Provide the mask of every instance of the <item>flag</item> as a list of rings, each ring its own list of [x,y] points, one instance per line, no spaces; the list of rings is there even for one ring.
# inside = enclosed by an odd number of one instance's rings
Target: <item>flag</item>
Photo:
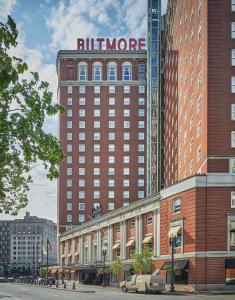
[[[51,252],[52,251],[52,247],[48,239],[47,240],[47,249]]]

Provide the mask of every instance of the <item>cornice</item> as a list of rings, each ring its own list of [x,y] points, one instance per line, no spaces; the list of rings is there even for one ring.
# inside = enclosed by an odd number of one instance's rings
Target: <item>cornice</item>
[[[131,85],[146,85],[146,81],[137,81],[139,80],[133,81],[120,81],[122,80],[116,81],[107,81],[109,80],[103,81],[83,81],[83,82],[76,80],[70,80],[66,81],[59,81],[59,86],[70,86],[68,85],[77,86],[83,85],[88,86],[108,86],[112,85],[114,86]]]

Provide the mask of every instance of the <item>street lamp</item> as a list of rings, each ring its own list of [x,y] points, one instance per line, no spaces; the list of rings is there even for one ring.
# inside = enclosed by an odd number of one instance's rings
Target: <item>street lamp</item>
[[[107,247],[103,247],[102,250],[102,254],[104,258],[104,259],[103,263],[104,261],[103,268],[103,278],[102,285],[104,288],[105,284],[105,259],[107,252]]]
[[[169,236],[171,249],[171,281],[170,292],[175,293],[174,278],[174,251],[177,235],[171,234],[173,235]]]

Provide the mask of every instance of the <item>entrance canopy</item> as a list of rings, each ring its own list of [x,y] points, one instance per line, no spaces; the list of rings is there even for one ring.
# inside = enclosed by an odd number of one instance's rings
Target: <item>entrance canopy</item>
[[[175,269],[182,270],[180,271],[188,270],[189,268],[189,260],[179,260],[175,261]],[[160,269],[163,270],[171,270],[171,261],[168,261],[164,263]]]
[[[230,258],[232,259],[225,259],[225,268],[230,269],[231,268],[235,268],[235,258]]]

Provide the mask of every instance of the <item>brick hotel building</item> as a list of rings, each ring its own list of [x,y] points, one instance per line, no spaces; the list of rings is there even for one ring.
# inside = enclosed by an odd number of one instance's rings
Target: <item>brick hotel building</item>
[[[175,279],[176,283],[187,284],[197,290],[229,288],[225,283],[235,277],[235,75],[235,0],[222,1],[216,0],[169,0],[165,22],[165,30],[162,44],[164,63],[161,101],[162,121],[162,131],[161,142],[163,153],[161,170],[163,175],[162,188],[159,193],[136,202],[132,198],[132,204],[109,213],[96,220],[88,222],[59,236],[60,263],[72,278],[78,276],[81,280],[86,272],[94,275],[102,259],[102,247],[107,247],[107,258],[110,262],[116,257],[120,257],[123,264],[122,278],[129,275],[131,263],[131,252],[141,252],[146,245],[151,248],[155,266],[169,283],[170,251],[169,236],[176,235],[175,254],[176,264]],[[149,4],[149,17],[153,10]],[[156,0],[151,1],[156,4]]]
[[[60,144],[67,157],[60,166],[60,170],[58,198],[58,212],[59,232],[62,232],[72,225],[78,225],[93,218],[92,209],[97,207],[102,215],[108,212],[130,204],[137,199],[143,199],[146,195],[146,159],[145,155],[146,145],[146,50],[118,51],[102,50],[66,51],[58,52],[57,63],[57,68],[59,80],[59,101],[67,110],[66,114],[60,115],[59,126]]]

